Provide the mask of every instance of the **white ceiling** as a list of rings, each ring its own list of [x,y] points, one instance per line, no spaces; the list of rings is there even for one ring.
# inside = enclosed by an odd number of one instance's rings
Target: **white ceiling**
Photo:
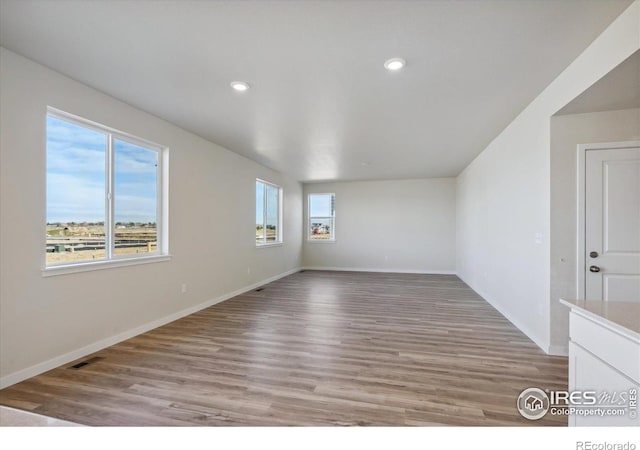
[[[559,111],[556,115],[573,114],[635,108],[640,108],[640,50],[636,52]]]
[[[632,0],[301,1],[172,1],[0,0],[0,44],[139,108],[148,111],[227,148],[304,181],[374,179],[455,176],[622,11]],[[382,66],[386,59],[399,56],[407,59],[407,67],[399,73],[388,73]],[[242,95],[231,90],[228,84],[233,80],[247,81],[253,88]]]

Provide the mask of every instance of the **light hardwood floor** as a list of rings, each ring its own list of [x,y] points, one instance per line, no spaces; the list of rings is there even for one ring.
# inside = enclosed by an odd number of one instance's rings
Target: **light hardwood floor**
[[[197,425],[220,426],[245,425],[368,425],[391,426],[418,425],[566,425],[566,419],[548,416],[534,423],[519,416],[515,406],[518,394],[525,388],[567,389],[567,358],[547,356],[523,334],[455,276],[305,271],[266,285],[263,290],[250,292],[0,391],[0,404],[86,425]],[[70,366],[93,357],[102,358],[77,370]]]

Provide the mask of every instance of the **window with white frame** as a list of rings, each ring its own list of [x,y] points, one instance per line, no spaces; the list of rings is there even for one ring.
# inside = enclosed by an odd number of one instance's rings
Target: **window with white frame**
[[[162,223],[163,162],[167,150],[163,147],[72,115],[50,108],[47,113],[46,130],[46,267],[164,255],[168,250],[163,234],[166,224]]]
[[[335,241],[335,193],[323,193],[321,194],[309,194],[308,199],[308,239],[314,241]]]
[[[282,213],[282,188],[274,184],[258,179],[256,181],[256,246],[274,244],[282,243],[282,232],[281,221]]]

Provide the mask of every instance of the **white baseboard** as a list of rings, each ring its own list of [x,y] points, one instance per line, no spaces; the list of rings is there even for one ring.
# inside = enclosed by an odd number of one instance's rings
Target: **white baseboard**
[[[311,267],[302,267],[301,270],[335,271],[364,272],[389,273],[423,274],[433,274],[452,275],[456,275],[456,271],[430,270],[401,269],[375,268],[364,268],[342,267],[309,266]]]
[[[548,354],[556,354],[551,352],[551,348],[548,341],[539,337],[512,315],[506,311],[503,306],[498,303],[489,296],[479,290],[466,280],[462,276],[458,275],[465,283],[508,320],[517,328],[521,331],[543,351]]]
[[[277,280],[300,271],[300,267],[288,271],[207,301],[153,321],[147,323],[135,328],[88,345],[27,368],[23,369],[0,378],[0,389],[2,389],[22,381],[73,361],[128,339],[144,333],[181,318],[221,302],[255,289],[263,285]]]

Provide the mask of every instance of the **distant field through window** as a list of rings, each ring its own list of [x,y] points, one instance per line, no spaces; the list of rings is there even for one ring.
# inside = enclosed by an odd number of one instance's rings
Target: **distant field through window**
[[[162,148],[132,137],[70,115],[50,111],[47,116],[47,162],[46,267],[162,254],[159,233],[161,226],[161,178]]]
[[[262,245],[282,243],[281,216],[281,198],[282,188],[273,184],[260,180],[256,180],[256,245]]]
[[[310,194],[308,198],[309,215],[308,232],[308,239],[316,241],[331,241],[335,240],[335,194],[331,193],[325,194]]]

